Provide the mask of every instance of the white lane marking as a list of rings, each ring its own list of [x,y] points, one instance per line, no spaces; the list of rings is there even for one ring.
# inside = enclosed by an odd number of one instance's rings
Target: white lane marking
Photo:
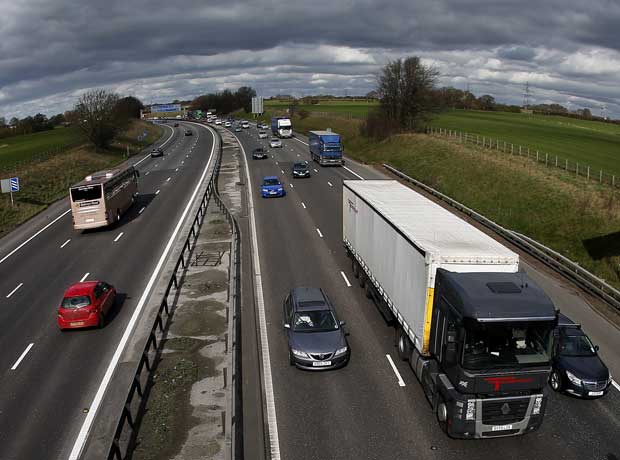
[[[24,351],[13,365],[11,368],[12,371],[16,370],[19,365],[21,362],[25,357],[32,347],[33,347],[34,343],[30,343],[26,348]]]
[[[157,190],[155,194],[156,195],[158,195],[160,192],[160,190]]]
[[[301,140],[296,137],[294,137],[294,139],[303,144],[307,146],[308,146],[308,143],[305,142]]]
[[[284,174],[285,174],[284,170],[281,170],[281,173]]]
[[[7,299],[11,297],[14,294],[23,286],[23,282],[22,282],[9,293],[6,297]]]
[[[64,248],[71,240],[72,239],[67,239],[60,247],[60,248]]]
[[[158,165],[159,164],[155,164],[154,167],[157,167]]]
[[[109,364],[99,387],[89,407],[89,410],[74,444],[68,460],[78,460],[81,455],[82,451],[87,439],[94,420],[105,393],[120,359],[122,353],[145,304],[153,285],[155,282],[173,244],[179,231],[208,171],[212,160],[216,142],[216,137],[210,128],[204,127],[212,133],[213,139],[212,148],[209,160],[184,211],[179,220],[153,272],[141,297],[129,321],[121,339]]]
[[[348,171],[352,174],[359,178],[361,180],[366,180],[363,177],[352,170],[345,166],[343,166],[344,169]]]
[[[175,172],[178,172],[179,168],[177,168],[176,167]]]
[[[313,168],[314,172],[317,173],[318,173],[318,170]]]
[[[184,160],[183,161],[182,159],[181,164],[184,164]]]
[[[300,157],[300,154],[298,152],[297,156]]]
[[[145,209],[145,207],[143,207],[139,210],[139,214],[141,214]]]
[[[333,184],[329,181],[327,182],[330,187],[333,187]]]
[[[88,277],[91,274],[88,272],[83,275],[83,276],[80,280],[80,282],[84,282]]]
[[[304,202],[301,203],[301,204],[304,209],[306,209],[306,206]]]
[[[150,172],[151,171],[147,171],[145,174],[145,176],[149,174]]]
[[[279,164],[277,160],[275,163],[277,166]],[[272,157],[273,159],[273,156]]]
[[[166,180],[166,182],[169,182],[171,179],[171,177],[168,177]]]
[[[351,287],[351,284],[346,276],[346,274],[342,271],[341,270],[341,274],[347,286],[347,287]]]
[[[255,216],[254,214],[253,189],[247,159],[245,165],[246,180],[249,185],[249,202],[250,226],[252,252],[253,260],[255,300],[258,308],[258,313],[262,358],[262,371],[265,393],[270,452],[271,451],[271,460],[280,460],[279,441],[271,367],[266,320],[260,264]],[[238,141],[244,159],[247,158],[245,150],[241,142]]]
[[[319,228],[316,228],[316,230],[320,238],[323,238],[323,234],[321,232]]]
[[[293,188],[294,188],[293,184],[291,183],[289,183],[290,187]]]
[[[124,232],[121,232],[114,240],[114,242],[116,242],[123,236]]]
[[[614,380],[612,380],[612,384],[619,392],[620,390],[620,385]]]
[[[164,126],[171,129],[171,134],[167,140],[158,147],[162,148],[171,140],[174,135],[174,130],[172,127],[165,125]],[[135,167],[137,166],[151,156],[149,155],[151,154],[146,155],[146,156],[136,163],[133,164],[134,168]]]
[[[36,237],[56,222],[66,215],[72,211],[68,209],[54,220],[38,231],[10,252],[0,260],[0,264],[7,260],[11,256]]]
[[[393,370],[397,377],[399,386],[404,387],[405,383],[401,376],[392,359],[390,355],[386,353],[386,358],[387,358]]]

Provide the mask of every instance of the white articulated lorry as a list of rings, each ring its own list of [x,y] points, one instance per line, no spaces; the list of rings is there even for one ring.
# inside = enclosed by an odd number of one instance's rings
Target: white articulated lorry
[[[552,332],[557,322],[557,313],[552,302],[540,288],[519,269],[519,256],[484,233],[423,196],[395,181],[343,181],[343,242],[353,264],[353,272],[389,323],[395,326],[397,351],[400,358],[408,361],[421,384],[440,425],[450,436],[460,438],[480,438],[518,435],[534,431],[541,425],[546,405],[546,386],[551,367],[551,344]]]

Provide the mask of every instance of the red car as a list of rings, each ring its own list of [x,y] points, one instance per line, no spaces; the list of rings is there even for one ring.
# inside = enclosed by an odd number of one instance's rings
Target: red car
[[[57,323],[60,329],[79,328],[96,326],[102,328],[105,323],[105,316],[114,304],[116,296],[116,291],[114,287],[102,281],[87,281],[73,284],[66,290],[61,304],[58,309],[58,314]]]

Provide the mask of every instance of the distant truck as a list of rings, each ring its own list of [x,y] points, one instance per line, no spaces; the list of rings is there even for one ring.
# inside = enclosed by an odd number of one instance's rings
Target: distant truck
[[[309,131],[309,151],[312,159],[322,165],[341,165],[344,163],[343,156],[343,152],[344,148],[342,144],[340,135],[330,131]]]
[[[287,117],[273,117],[271,120],[271,126],[272,134],[280,138],[292,138],[292,125],[291,120]]]
[[[541,426],[547,400],[545,390],[551,369],[551,338],[557,322],[557,313],[551,300],[527,275],[518,272],[520,257],[487,235],[416,192],[395,181],[364,180],[343,182],[343,237],[345,248],[352,261],[354,275],[388,321],[395,326],[395,341],[399,358],[408,361],[421,384],[441,427],[449,436],[459,438],[485,438],[520,435],[534,431]]]

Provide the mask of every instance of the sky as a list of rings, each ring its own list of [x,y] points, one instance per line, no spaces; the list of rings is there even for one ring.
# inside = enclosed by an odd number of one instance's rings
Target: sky
[[[522,105],[525,83],[529,81],[530,103],[559,103],[572,110],[589,107],[593,114],[620,118],[620,1],[616,0],[432,0],[373,0],[253,1],[187,0],[176,2],[168,0],[0,0],[0,116],[19,118],[39,112],[50,115],[72,108],[81,93],[97,87],[140,98],[145,104],[194,99],[197,95],[251,85],[262,97],[289,93],[297,97],[314,94],[363,95],[375,88],[378,71],[390,60],[415,55],[441,72],[439,85],[471,90],[475,95],[492,94],[498,102]]]

